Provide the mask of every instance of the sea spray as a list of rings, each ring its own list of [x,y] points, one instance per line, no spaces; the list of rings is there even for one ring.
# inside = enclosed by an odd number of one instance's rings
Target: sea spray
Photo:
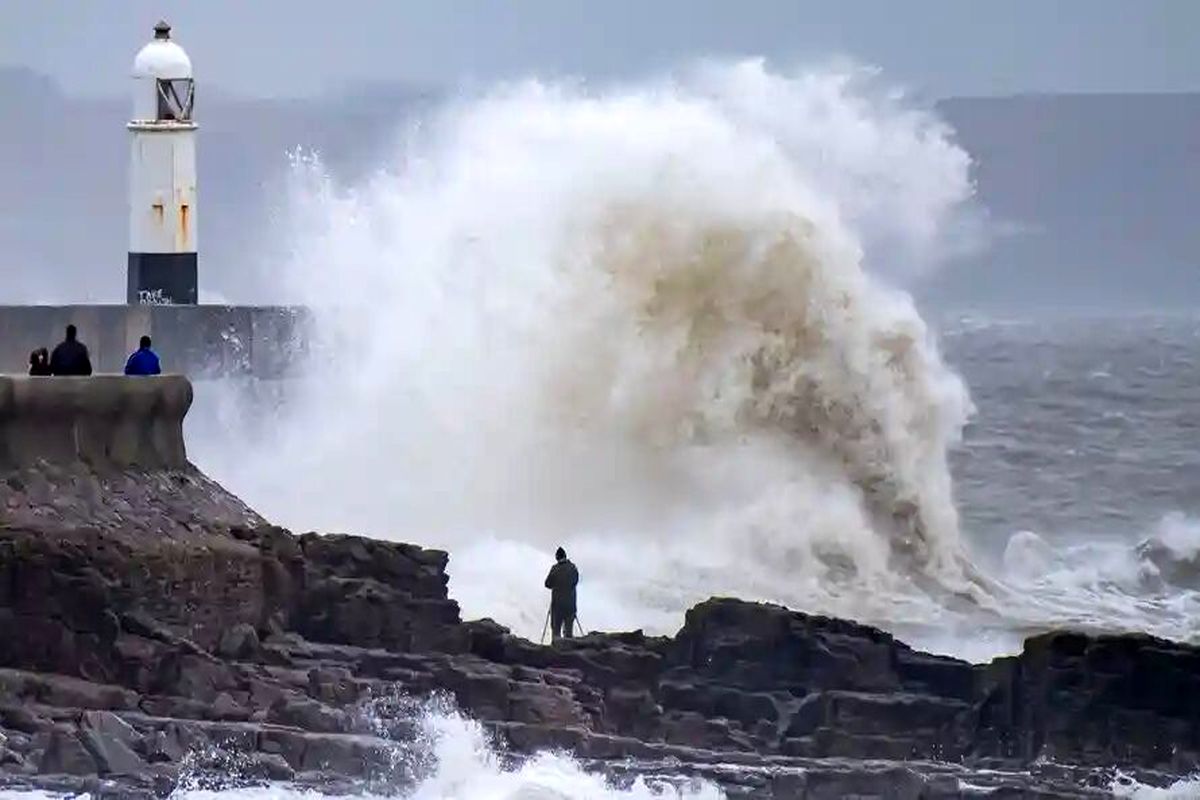
[[[451,592],[468,616],[490,616],[535,640],[545,624],[544,571],[561,543],[583,570],[580,620],[587,629],[677,630],[684,608],[715,593],[737,595],[879,624],[917,646],[979,660],[1014,650],[1029,633],[1069,625],[1105,630],[1143,630],[1194,641],[1200,592],[1173,583],[1193,573],[1186,524],[1142,551],[1102,542],[1056,550],[1020,533],[1009,555],[1014,572],[983,575],[960,532],[947,458],[973,408],[962,382],[943,362],[931,333],[898,283],[960,244],[971,230],[969,161],[937,118],[842,72],[773,73],[754,61],[707,67],[685,78],[598,90],[528,81],[448,104],[405,130],[393,154],[370,179],[341,185],[313,154],[297,154],[280,226],[287,248],[265,258],[292,300],[312,306],[318,323],[306,375],[271,397],[266,415],[242,417],[224,388],[197,386],[197,407],[220,421],[189,441],[196,460],[276,521],[302,529],[341,530],[450,548]]]
[[[672,628],[687,605],[715,593],[731,593],[875,621],[907,616],[936,624],[947,593],[987,601],[966,567],[946,457],[971,408],[963,384],[944,364],[910,298],[881,281],[938,250],[939,231],[954,229],[971,193],[967,158],[938,121],[843,73],[772,73],[757,61],[704,68],[686,78],[596,91],[530,81],[452,104],[407,132],[392,163],[358,186],[339,186],[312,155],[296,161],[284,277],[293,299],[315,309],[322,347],[288,411],[271,420],[278,436],[251,457],[215,469],[268,515],[284,523],[444,545],[453,549],[452,591],[469,615],[490,615],[536,637],[545,609],[539,588],[547,552],[563,543],[584,568],[580,614],[588,626]]]
[[[481,723],[461,714],[448,699],[436,696],[420,699],[397,695],[365,704],[358,713],[370,719],[377,733],[386,737],[393,735],[397,724],[413,727],[394,742],[394,763],[356,786],[355,798],[391,797],[400,800],[514,800],[519,797],[534,800],[718,800],[726,795],[710,782],[692,778],[636,776],[617,782],[596,771],[588,772],[568,754],[545,751],[526,757],[505,756]],[[209,771],[183,779],[171,797],[190,800],[225,798],[241,800],[294,800],[331,797],[328,785],[321,793],[292,785],[248,782],[238,771],[238,753],[224,753],[221,760],[208,755]],[[212,772],[223,765],[225,772]]]

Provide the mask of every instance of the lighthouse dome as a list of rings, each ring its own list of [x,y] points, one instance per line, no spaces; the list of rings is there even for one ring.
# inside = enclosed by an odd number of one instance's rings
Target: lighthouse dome
[[[133,100],[133,122],[138,123],[182,123],[191,125],[194,96],[193,72],[191,62],[185,51],[170,38],[171,27],[164,20],[154,27],[154,38],[139,51],[133,63],[132,75],[134,79]]]
[[[173,79],[184,79],[193,77],[191,62],[183,48],[170,39],[170,25],[161,21],[155,28],[155,37],[140,50],[135,58],[133,66],[133,74],[134,78]]]

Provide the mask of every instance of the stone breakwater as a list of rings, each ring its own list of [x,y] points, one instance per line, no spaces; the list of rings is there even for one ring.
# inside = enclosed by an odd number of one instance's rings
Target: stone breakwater
[[[193,398],[192,386],[186,378],[176,375],[131,380],[118,374],[81,378],[39,378],[0,376],[0,467],[11,468],[45,462],[66,465],[85,464],[101,470],[136,466],[144,470],[178,469],[188,467],[182,425]]]

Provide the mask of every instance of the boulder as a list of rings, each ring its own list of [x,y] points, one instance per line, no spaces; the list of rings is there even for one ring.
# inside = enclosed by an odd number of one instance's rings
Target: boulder
[[[139,775],[145,770],[145,764],[135,749],[140,747],[142,738],[133,728],[111,712],[94,711],[84,713],[80,725],[80,741],[95,760],[97,771],[103,775],[114,774]]]
[[[345,732],[349,727],[348,719],[345,712],[330,707],[312,699],[292,697],[283,699],[272,706],[267,715],[267,722],[292,726],[311,731],[332,733]]]
[[[228,660],[254,660],[258,657],[261,647],[257,632],[253,626],[247,623],[240,623],[227,630],[221,635],[217,648],[217,655]]]
[[[273,753],[260,752],[249,755],[239,765],[239,773],[244,778],[255,780],[282,781],[292,781],[295,777],[295,771],[281,755]]]
[[[97,774],[99,766],[78,735],[71,731],[55,730],[49,736],[48,743],[42,755],[38,768],[43,773],[82,775]]]
[[[172,721],[146,737],[143,743],[143,751],[149,763],[178,762],[194,747],[205,743],[203,737]]]
[[[35,734],[50,727],[51,723],[28,708],[21,706],[0,706],[0,726],[11,731],[17,731],[28,734]]]

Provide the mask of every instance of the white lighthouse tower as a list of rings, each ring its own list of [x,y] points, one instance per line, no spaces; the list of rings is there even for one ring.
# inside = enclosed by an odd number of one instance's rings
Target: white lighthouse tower
[[[161,21],[154,27],[154,38],[139,51],[133,65],[134,90],[132,119],[127,125],[131,138],[129,187],[130,199],[127,302],[131,304],[196,304],[198,299],[195,136],[197,127],[193,119],[194,88],[192,66],[186,52],[170,38],[170,25]]]

